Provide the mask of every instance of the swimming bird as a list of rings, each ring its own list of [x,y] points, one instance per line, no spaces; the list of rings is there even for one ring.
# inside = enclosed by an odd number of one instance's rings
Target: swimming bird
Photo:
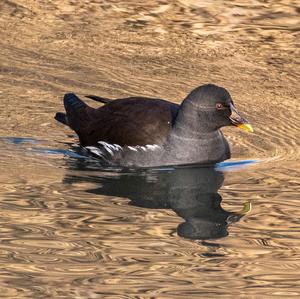
[[[64,97],[64,105],[66,113],[56,112],[55,119],[73,129],[79,137],[80,144],[93,154],[101,159],[107,164],[128,167],[147,167],[167,165],[189,164],[193,163],[206,164],[216,163],[230,158],[230,151],[229,144],[220,130],[223,126],[236,126],[252,133],[252,128],[248,121],[239,114],[228,91],[224,88],[211,84],[207,84],[196,88],[190,92],[180,105],[162,99],[139,97],[132,97],[113,100],[96,96],[87,96],[87,97],[105,104],[96,109],[89,106],[73,93],[67,93]]]

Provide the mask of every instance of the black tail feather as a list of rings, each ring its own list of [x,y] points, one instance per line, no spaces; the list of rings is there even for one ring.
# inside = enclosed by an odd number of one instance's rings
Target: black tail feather
[[[68,123],[67,119],[66,114],[61,112],[57,112],[55,116],[54,117],[57,121],[65,125],[68,125]]]
[[[108,103],[114,100],[106,98],[93,95],[87,95],[86,97],[96,101],[99,102],[104,103]]]
[[[64,95],[64,103],[65,109],[67,113],[72,110],[77,110],[81,108],[83,108],[87,106],[81,99],[74,94],[72,93],[68,93]]]

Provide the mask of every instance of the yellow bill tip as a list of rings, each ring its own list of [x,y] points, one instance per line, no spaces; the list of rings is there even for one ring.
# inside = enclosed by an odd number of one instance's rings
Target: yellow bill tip
[[[251,212],[252,206],[251,207],[251,202],[246,202],[243,204],[243,208],[241,214],[245,215]]]
[[[252,132],[250,133],[254,132],[254,131],[251,125],[249,124],[239,124],[236,126],[243,130],[247,132]]]

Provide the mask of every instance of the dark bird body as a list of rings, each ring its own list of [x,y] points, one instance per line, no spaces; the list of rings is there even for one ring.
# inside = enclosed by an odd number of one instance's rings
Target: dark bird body
[[[83,146],[96,145],[98,141],[105,141],[114,144],[133,146],[151,144],[158,144],[160,145],[164,143],[175,119],[179,105],[159,99],[148,99],[136,97],[119,99],[108,102],[107,104],[97,109],[84,105],[71,113],[67,113],[68,122],[70,127],[75,130],[79,137],[80,142]],[[72,94],[67,96],[72,98]]]
[[[106,105],[96,109],[90,107],[73,94],[65,94],[64,103],[66,114],[58,112],[55,118],[59,121],[67,125],[76,132],[79,137],[80,143],[109,164],[115,164],[125,166],[137,166],[142,167],[177,164],[202,163],[215,163],[230,158],[230,151],[228,143],[219,129],[225,125],[249,126],[246,121],[239,116],[236,111],[229,93],[223,88],[208,84],[199,87],[192,91],[180,105],[165,100],[139,97],[133,97],[122,99],[112,100],[95,96],[87,96]],[[236,113],[236,118],[232,117],[232,113]]]

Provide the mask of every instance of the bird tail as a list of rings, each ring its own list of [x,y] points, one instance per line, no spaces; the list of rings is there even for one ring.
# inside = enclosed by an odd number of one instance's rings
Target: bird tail
[[[74,94],[72,93],[68,93],[64,95],[64,105],[66,112],[66,117],[68,125],[75,131],[78,133],[84,127],[88,124],[89,119],[88,110],[93,108],[91,108],[86,104],[78,97]]]
[[[83,108],[87,107],[87,105],[78,97],[73,93],[68,93],[64,95],[64,106],[67,113],[82,109]]]

